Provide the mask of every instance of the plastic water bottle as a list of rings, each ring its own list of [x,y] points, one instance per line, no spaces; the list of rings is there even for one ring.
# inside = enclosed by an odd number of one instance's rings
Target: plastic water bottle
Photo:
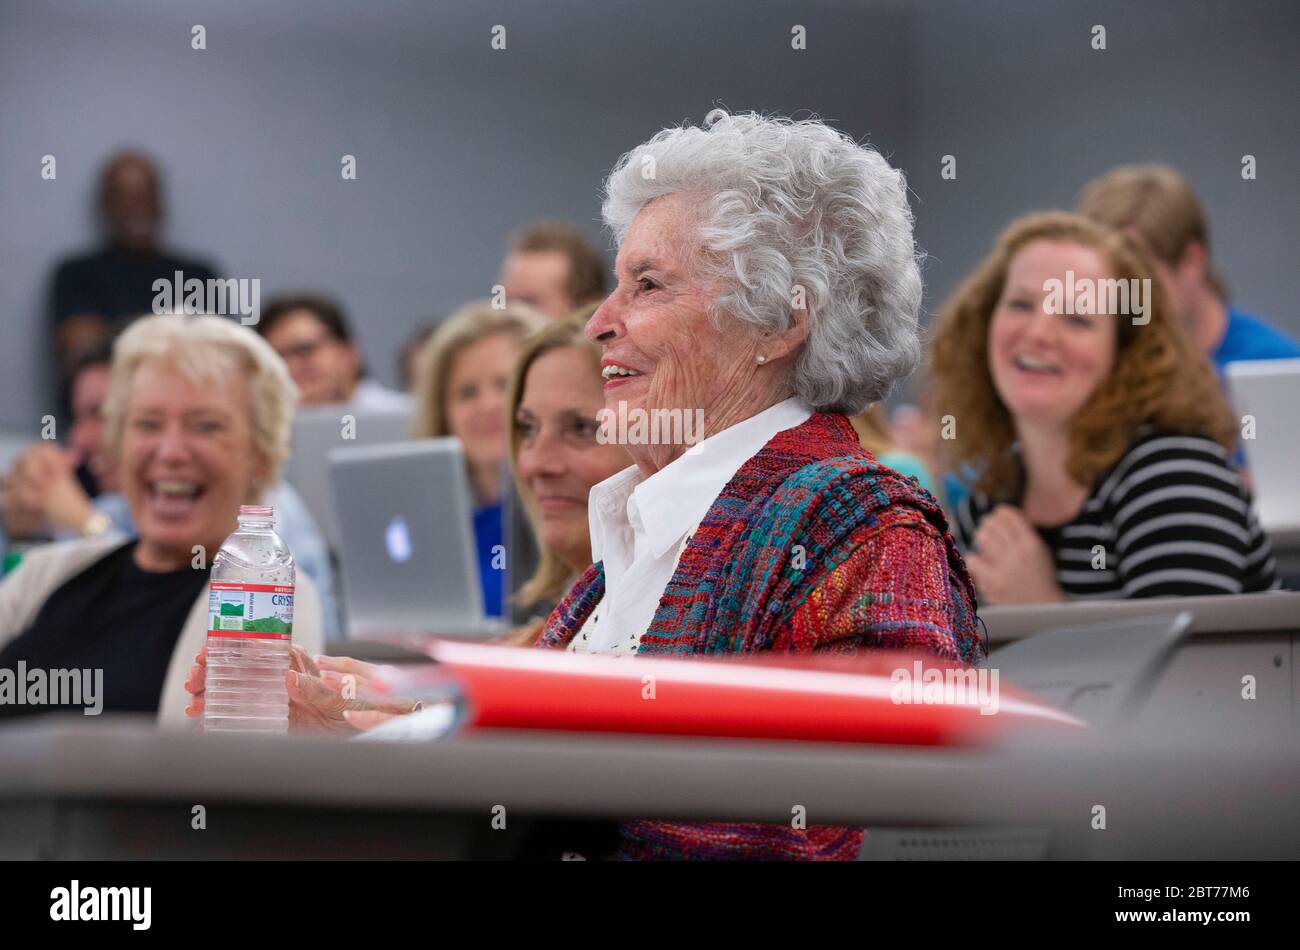
[[[204,731],[280,733],[287,732],[289,706],[285,675],[290,663],[295,577],[294,560],[285,542],[275,533],[273,507],[241,505],[237,530],[228,537],[213,560],[210,578],[209,617],[204,708]]]

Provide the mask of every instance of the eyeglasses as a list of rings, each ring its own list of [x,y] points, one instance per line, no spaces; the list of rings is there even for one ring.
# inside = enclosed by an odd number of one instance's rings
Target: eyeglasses
[[[299,359],[307,359],[313,356],[323,347],[329,343],[328,335],[322,335],[313,340],[308,340],[276,350],[277,352],[286,363]]]

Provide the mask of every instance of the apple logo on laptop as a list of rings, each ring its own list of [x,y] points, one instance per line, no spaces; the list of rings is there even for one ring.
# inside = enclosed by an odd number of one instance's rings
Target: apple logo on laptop
[[[411,544],[409,528],[403,516],[397,515],[389,523],[385,532],[385,540],[387,552],[392,561],[400,563],[408,561],[411,555]]]

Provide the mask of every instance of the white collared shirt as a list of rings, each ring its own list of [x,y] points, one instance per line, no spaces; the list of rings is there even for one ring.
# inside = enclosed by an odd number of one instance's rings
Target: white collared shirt
[[[618,652],[634,647],[650,624],[687,540],[734,474],[778,433],[804,423],[813,411],[797,397],[789,398],[704,440],[647,479],[635,464],[593,487],[589,495],[589,517],[594,562],[603,562],[606,592],[571,648],[596,652]]]

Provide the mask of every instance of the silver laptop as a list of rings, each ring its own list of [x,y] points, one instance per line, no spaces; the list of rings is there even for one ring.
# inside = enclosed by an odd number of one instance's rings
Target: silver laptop
[[[1238,417],[1253,416],[1254,437],[1241,439],[1251,479],[1261,525],[1270,534],[1300,532],[1300,359],[1236,361],[1227,365],[1226,373]]]
[[[301,407],[295,414],[292,433],[292,452],[284,467],[283,476],[299,493],[316,521],[329,548],[337,552],[339,548],[339,528],[328,476],[328,452],[337,447],[362,446],[403,441],[410,436],[410,413],[403,411],[363,411],[340,405]]]
[[[504,632],[505,624],[484,615],[483,596],[472,524],[473,512],[462,449],[454,437],[332,449],[329,453],[329,473],[339,520],[346,625],[351,639],[433,634],[481,637]]]

